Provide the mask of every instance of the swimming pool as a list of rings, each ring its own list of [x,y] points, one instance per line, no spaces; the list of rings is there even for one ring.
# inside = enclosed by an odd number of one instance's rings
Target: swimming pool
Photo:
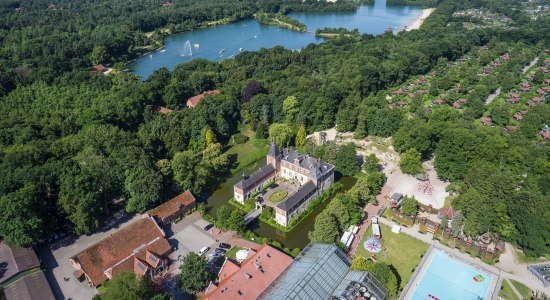
[[[474,300],[485,299],[489,299],[488,293],[488,289],[494,277],[486,273],[469,266],[449,257],[442,251],[436,250],[429,265],[425,266],[426,270],[411,298],[413,300],[439,299],[442,300],[466,300],[470,299]]]

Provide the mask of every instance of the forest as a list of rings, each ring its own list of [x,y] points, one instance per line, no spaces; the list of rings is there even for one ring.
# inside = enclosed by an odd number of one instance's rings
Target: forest
[[[386,97],[389,91],[413,78],[433,72],[487,44],[495,56],[502,49],[529,49],[517,63],[524,63],[528,56],[549,47],[550,17],[533,21],[520,15],[515,17],[517,27],[510,30],[483,28],[467,30],[452,20],[452,12],[462,9],[492,5],[498,0],[442,1],[420,30],[375,36],[366,34],[351,38],[341,37],[316,45],[310,45],[299,52],[278,47],[239,54],[234,59],[215,62],[200,59],[168,69],[159,69],[145,81],[132,74],[121,72],[108,76],[89,72],[87,68],[95,62],[119,63],[137,55],[139,48],[149,44],[144,32],[170,28],[188,30],[206,22],[230,18],[249,18],[258,10],[269,12],[330,9],[316,2],[286,1],[180,1],[165,8],[160,1],[57,1],[53,9],[48,1],[10,1],[1,3],[0,50],[0,234],[8,243],[26,245],[42,241],[59,231],[90,234],[101,228],[115,211],[143,212],[187,188],[203,200],[215,185],[225,179],[236,162],[234,157],[224,153],[231,137],[238,132],[239,124],[249,124],[259,136],[279,139],[291,147],[302,124],[308,132],[336,127],[339,131],[354,131],[357,136],[394,136],[396,149],[401,152],[416,149],[425,160],[434,157],[439,177],[450,182],[456,198],[452,205],[462,210],[466,218],[465,229],[473,233],[491,230],[524,249],[530,255],[544,254],[550,246],[549,207],[550,166],[548,146],[538,139],[538,133],[550,119],[550,111],[545,103],[532,110],[514,134],[478,125],[478,119],[486,111],[480,99],[495,88],[487,87],[460,111],[448,106],[430,110],[418,103],[390,109]],[[209,96],[193,109],[185,108],[185,99],[211,89],[219,89],[220,95]],[[437,92],[446,90],[454,78],[468,76],[465,70],[438,79]],[[502,81],[470,81],[473,89]],[[173,109],[173,113],[161,114],[154,109],[159,106]],[[511,66],[512,86],[518,69]],[[337,9],[357,4],[344,2]],[[343,206],[349,197],[341,196]]]

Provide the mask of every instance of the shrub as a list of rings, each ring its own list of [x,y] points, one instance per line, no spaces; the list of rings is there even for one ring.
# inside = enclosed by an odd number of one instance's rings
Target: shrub
[[[242,144],[247,142],[248,138],[248,137],[240,133],[233,135],[233,142],[236,144]]]

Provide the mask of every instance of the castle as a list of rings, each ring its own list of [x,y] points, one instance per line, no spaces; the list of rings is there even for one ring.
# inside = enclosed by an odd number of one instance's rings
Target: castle
[[[248,199],[260,191],[280,178],[288,182],[289,181],[297,185],[298,189],[292,194],[287,196],[284,200],[275,205],[275,216],[277,223],[283,226],[287,226],[290,221],[301,212],[306,209],[309,203],[334,183],[334,166],[316,158],[298,153],[295,149],[284,149],[280,151],[275,142],[272,142],[267,157],[267,165],[259,169],[234,185],[234,197],[236,201],[242,204]]]

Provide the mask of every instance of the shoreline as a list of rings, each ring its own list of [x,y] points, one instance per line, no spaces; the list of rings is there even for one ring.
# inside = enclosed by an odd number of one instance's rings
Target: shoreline
[[[404,30],[407,31],[416,30],[414,29],[419,29],[423,23],[425,19],[427,19],[435,9],[436,8],[426,8],[428,9],[423,9],[421,14],[414,22],[409,25],[405,26]]]

